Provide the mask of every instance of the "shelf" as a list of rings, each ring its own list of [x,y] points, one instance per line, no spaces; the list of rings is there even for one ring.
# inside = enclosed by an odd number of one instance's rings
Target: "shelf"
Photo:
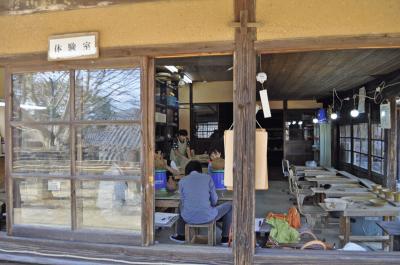
[[[156,122],[156,125],[164,126],[177,127],[179,126],[175,123],[164,123]]]
[[[170,109],[177,110],[180,108],[178,107],[173,106],[169,105],[166,105],[166,107]]]

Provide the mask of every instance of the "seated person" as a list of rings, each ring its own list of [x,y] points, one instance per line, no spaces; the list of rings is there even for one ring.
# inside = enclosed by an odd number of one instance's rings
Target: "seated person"
[[[181,166],[185,164],[187,160],[191,159],[190,143],[188,137],[188,133],[187,131],[182,129],[183,130],[179,130],[178,135],[174,141],[173,142],[172,148],[170,154],[170,160],[175,162],[176,166]]]
[[[185,177],[179,181],[180,203],[180,217],[177,224],[177,235],[171,235],[170,239],[175,242],[182,243],[185,241],[185,223],[194,224],[202,224],[209,223],[213,221],[223,221],[221,245],[227,245],[228,241],[229,231],[232,221],[232,204],[227,202],[217,206],[218,196],[215,189],[214,183],[210,176],[206,174],[202,174],[202,167],[200,161],[190,161],[185,168]]]

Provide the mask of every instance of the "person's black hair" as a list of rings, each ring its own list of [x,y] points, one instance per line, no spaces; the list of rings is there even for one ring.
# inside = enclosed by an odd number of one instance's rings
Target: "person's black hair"
[[[192,171],[197,171],[198,173],[202,173],[202,167],[200,162],[196,160],[193,160],[191,161],[186,165],[185,170],[185,175],[189,175]]]
[[[187,130],[183,129],[181,129],[180,131],[179,129],[178,135],[183,136],[188,136],[188,134]]]

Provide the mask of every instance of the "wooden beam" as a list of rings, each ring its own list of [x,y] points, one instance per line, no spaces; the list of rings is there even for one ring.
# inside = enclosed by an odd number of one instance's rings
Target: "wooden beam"
[[[390,112],[391,128],[388,133],[388,147],[387,166],[387,170],[386,179],[385,183],[387,188],[394,190],[396,190],[397,170],[397,138],[398,134],[397,129],[397,118],[398,120],[397,114],[396,97],[389,98],[390,106]]]
[[[105,7],[113,5],[122,4],[129,4],[141,2],[146,1],[157,1],[155,0],[109,0],[105,1],[91,0],[43,0],[39,1],[25,0],[10,0],[6,1],[1,1],[0,6],[0,15],[21,15],[46,12],[61,11],[79,9],[83,9],[99,7]]]
[[[295,52],[314,51],[333,50],[356,49],[388,48],[400,48],[400,34],[397,33],[393,34],[377,34],[359,35],[337,36],[315,37],[283,39],[269,40],[255,41],[255,48],[258,53],[282,53]]]
[[[199,56],[210,55],[215,55],[232,54],[234,49],[234,45],[233,41],[218,41],[216,42],[207,42],[187,43],[171,44],[155,45],[135,46],[131,46],[107,48],[100,48],[100,59],[119,58],[142,56],[150,56],[159,58]],[[27,63],[39,65],[44,63],[48,63],[47,56],[47,52],[40,52],[38,53],[22,54],[0,55],[0,66],[15,65],[21,64],[26,65]],[[66,62],[52,62],[55,66]],[[82,62],[86,61],[89,62],[92,60],[82,60]]]
[[[255,212],[255,112],[256,90],[256,54],[254,48],[254,41],[256,37],[256,32],[254,28],[249,28],[247,22],[255,22],[255,0],[235,0],[235,20],[241,22],[241,27],[235,29],[234,73],[234,165],[233,169],[234,183],[234,200],[233,198],[234,210],[233,224],[234,232],[233,248],[234,254],[234,264],[241,265],[253,264],[253,259],[255,244],[254,222]]]

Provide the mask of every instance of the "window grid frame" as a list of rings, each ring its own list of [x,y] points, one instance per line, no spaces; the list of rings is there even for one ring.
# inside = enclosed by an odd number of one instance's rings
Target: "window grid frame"
[[[70,148],[70,174],[55,175],[47,174],[39,174],[38,179],[45,180],[51,180],[58,179],[70,181],[71,191],[70,195],[71,213],[71,224],[68,231],[72,232],[77,229],[76,222],[76,196],[75,189],[76,181],[93,180],[116,180],[137,181],[128,176],[122,176],[116,179],[108,175],[76,176],[76,146],[75,142],[76,134],[76,127],[84,125],[129,125],[127,126],[139,125],[141,129],[140,131],[141,141],[140,148],[141,152],[140,159],[143,168],[144,151],[143,146],[143,126],[148,126],[143,120],[148,114],[143,114],[147,106],[140,104],[140,115],[137,119],[127,120],[79,120],[75,113],[75,70],[118,69],[139,69],[140,94],[139,99],[141,103],[146,96],[142,94],[146,92],[144,86],[147,85],[146,74],[144,68],[146,59],[128,58],[127,59],[113,60],[108,63],[109,59],[101,60],[96,64],[88,63],[76,64],[72,62],[60,67],[43,66],[23,67],[10,67],[6,68],[6,86],[8,93],[6,93],[6,136],[8,139],[6,146],[7,159],[6,166],[6,182],[9,192],[7,196],[8,205],[13,205],[14,199],[14,195],[12,191],[14,180],[28,179],[37,174],[13,172],[12,166],[13,162],[13,151],[12,130],[18,126],[22,125],[26,126],[49,125],[63,125],[69,128]],[[26,121],[14,119],[13,98],[13,76],[19,74],[25,74],[41,72],[54,72],[56,71],[69,71],[70,85],[69,83],[70,111],[69,117],[65,120],[45,121]],[[14,224],[13,212],[13,207],[10,206],[7,217],[7,231],[8,235],[13,235],[13,227],[18,228],[19,224]],[[141,216],[142,221],[145,209],[143,208],[144,190],[143,175],[144,169],[141,168],[142,190],[140,195],[142,199]],[[137,232],[143,236],[145,224],[142,222],[140,226],[142,231],[127,231],[122,233],[136,236]]]

